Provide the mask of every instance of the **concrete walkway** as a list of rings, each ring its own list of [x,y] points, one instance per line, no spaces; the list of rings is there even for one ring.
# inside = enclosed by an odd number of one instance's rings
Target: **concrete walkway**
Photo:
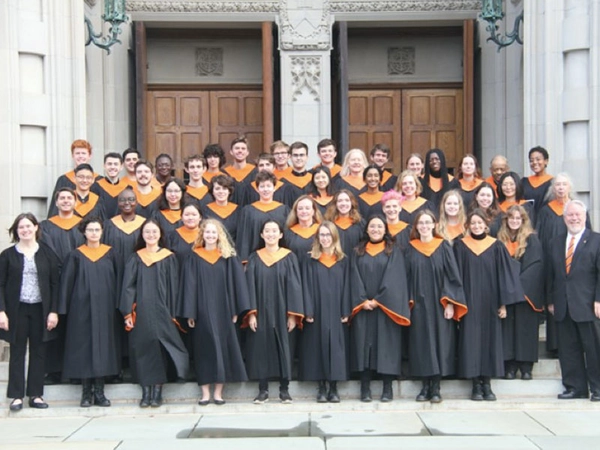
[[[583,450],[600,448],[600,406],[583,400],[563,403],[571,406],[573,410],[517,410],[495,409],[495,404],[480,404],[479,410],[462,410],[458,409],[407,411],[397,410],[353,410],[353,401],[344,402],[327,411],[299,412],[294,410],[294,405],[266,405],[240,413],[235,411],[234,405],[204,407],[203,413],[173,413],[164,408],[141,412],[134,407],[128,407],[129,415],[123,414],[92,417],[81,415],[54,417],[29,417],[21,415],[25,410],[0,420],[0,449],[71,449],[110,450],[187,449],[222,450],[235,448],[269,450],[333,450],[376,449],[380,450],[437,449],[571,449]],[[403,402],[395,407],[400,409]]]

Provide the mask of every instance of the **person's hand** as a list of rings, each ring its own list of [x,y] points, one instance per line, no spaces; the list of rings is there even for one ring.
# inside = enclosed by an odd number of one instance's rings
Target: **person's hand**
[[[133,319],[130,317],[124,320],[125,325],[127,329],[133,329],[134,327]]]
[[[554,306],[553,304],[549,304],[548,306],[547,304],[547,309],[550,314],[553,315],[554,315]],[[596,302],[595,303],[596,305]]]
[[[372,299],[370,300],[369,300],[372,310],[374,310],[374,309],[378,308],[378,304],[376,300]]]
[[[49,331],[53,330],[57,326],[59,318],[57,313],[49,313],[47,319],[47,330]]]
[[[288,332],[292,332],[296,327],[296,320],[294,316],[288,316],[287,321],[287,328]]]
[[[594,302],[594,312],[596,317],[599,318],[600,318],[600,302]]]
[[[506,318],[507,314],[506,307],[507,306],[503,305],[498,309],[498,316],[501,320],[502,319]]]
[[[253,314],[249,317],[248,321],[248,325],[250,329],[254,332],[256,332],[257,328],[257,318],[255,314]]]
[[[189,328],[194,328],[195,326],[195,319],[191,318],[189,318],[188,317],[187,322]]]
[[[363,304],[363,310],[365,310],[372,311],[373,309],[372,305],[370,300],[366,300]]]
[[[314,323],[314,318],[312,317],[307,317],[305,318],[306,322],[310,323]]]
[[[236,316],[235,314],[232,318],[232,322],[235,323],[237,322],[238,318],[237,314]]]
[[[444,318],[448,320],[452,319],[454,316],[454,305],[451,303],[449,301],[444,309]]]
[[[346,316],[341,318],[341,323],[348,323],[349,318]]]
[[[9,330],[9,320],[5,312],[6,311],[0,311],[0,329],[7,331]]]

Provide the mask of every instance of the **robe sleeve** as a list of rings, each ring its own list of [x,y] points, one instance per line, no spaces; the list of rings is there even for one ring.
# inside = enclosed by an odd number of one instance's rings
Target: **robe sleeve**
[[[235,256],[229,258],[227,267],[228,273],[228,297],[230,304],[231,315],[243,315],[245,312],[250,310],[250,302],[248,288],[245,278],[243,267],[239,258]]]
[[[172,319],[178,316],[179,308],[179,299],[178,295],[179,287],[179,263],[174,253],[164,260],[166,264],[165,269],[166,270],[167,292],[168,297],[167,301]]]
[[[79,262],[78,259],[77,250],[73,250],[67,257],[62,269],[60,280],[60,284],[58,300],[58,314],[64,315],[68,313],[69,306],[71,297],[75,283],[75,279],[77,275]]]
[[[358,267],[359,257],[355,250],[352,254],[351,265],[351,275],[350,279],[351,289],[351,299],[350,303],[351,309],[351,315],[352,317],[359,313],[362,309],[363,305],[367,299],[366,288]]]
[[[197,320],[198,316],[197,306],[198,288],[198,279],[196,267],[198,257],[194,254],[190,254],[185,259],[182,265],[181,269],[179,297],[179,305],[180,309],[177,315],[180,317]]]
[[[516,261],[511,258],[504,244],[497,240],[493,245],[496,246],[494,250],[496,261],[496,266],[498,282],[498,302],[497,306],[520,303],[525,301],[525,296],[520,279],[520,268],[519,264],[515,264]]]
[[[285,257],[286,269],[285,289],[286,295],[287,314],[296,318],[297,325],[301,330],[302,326],[302,321],[304,317],[303,298],[302,286],[301,282],[299,265],[298,260],[295,254],[291,253]]]
[[[538,312],[542,312],[544,304],[544,283],[542,247],[537,235],[533,234],[528,237],[526,250],[520,261],[520,278],[526,299],[532,309]]]
[[[409,298],[407,285],[406,270],[403,253],[396,246],[389,257],[379,290],[374,298],[389,318],[393,320],[396,324],[404,326],[410,326],[410,321]]]
[[[444,276],[440,301],[445,308],[448,303],[454,304],[454,314],[453,319],[459,321],[468,311],[466,303],[464,289],[463,291],[462,281],[455,256],[449,243],[444,241],[441,249],[443,258]]]
[[[236,250],[241,260],[245,261],[249,258],[251,241],[249,233],[253,232],[249,229],[250,225],[250,222],[248,218],[251,212],[249,209],[252,207],[248,206],[249,207],[244,207],[241,211],[237,235],[236,240]]]
[[[257,314],[257,307],[258,303],[256,297],[256,279],[255,281],[256,273],[256,266],[258,258],[255,252],[248,257],[248,262],[245,273],[247,287],[248,289],[249,310],[242,319],[241,328],[245,328],[248,327],[248,320],[251,314]]]
[[[352,313],[351,294],[351,285],[350,281],[351,273],[351,265],[350,258],[346,256],[341,263],[344,264],[344,281],[343,296],[341,306],[341,312],[340,317],[350,317]]]
[[[123,279],[119,304],[119,309],[124,317],[126,318],[132,314],[134,306],[136,302],[137,278],[138,272],[138,267],[141,262],[138,255],[135,253],[129,257],[124,270]]]
[[[313,266],[319,262],[313,259],[310,255],[301,262],[301,272],[302,288],[304,303],[304,313],[306,317],[314,317],[315,305],[315,301],[313,293]]]

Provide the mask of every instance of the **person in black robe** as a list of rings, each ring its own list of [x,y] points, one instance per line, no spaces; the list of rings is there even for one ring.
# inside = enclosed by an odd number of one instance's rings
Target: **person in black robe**
[[[536,217],[542,208],[546,203],[546,197],[551,185],[552,180],[552,176],[546,173],[549,160],[549,153],[545,148],[537,146],[529,150],[528,155],[530,167],[533,173],[531,176],[522,178],[523,193],[525,200],[532,200]]]
[[[166,235],[178,228],[182,225],[182,206],[190,202],[187,194],[185,185],[182,180],[175,178],[171,178],[165,182],[162,188],[162,193],[158,201],[158,210],[153,213],[153,217],[158,221],[162,229]]]
[[[458,376],[472,379],[473,385],[471,399],[475,401],[495,401],[496,397],[491,388],[491,377],[500,377],[504,375],[504,362],[501,320],[506,317],[506,306],[526,301],[521,285],[518,270],[513,264],[504,245],[488,234],[489,229],[484,211],[476,208],[467,215],[467,236],[454,243],[454,250],[460,271],[467,304],[468,312],[462,320],[459,338],[459,353]]]
[[[394,190],[390,190],[383,194],[381,201],[382,209],[390,235],[394,238],[395,245],[404,250],[408,247],[410,237],[411,225],[399,219],[400,213],[402,209],[401,203],[403,198],[401,194]]]
[[[263,225],[266,220],[276,220],[282,227],[287,219],[289,212],[289,207],[279,202],[273,200],[274,187],[277,180],[273,174],[266,171],[262,171],[257,174],[255,183],[258,187],[261,199],[249,205],[243,207],[240,215],[236,243],[236,250],[242,261],[246,261],[251,253],[255,251],[259,248],[260,233]]]
[[[283,236],[282,227],[278,221],[268,219],[261,228],[261,237],[266,245],[250,255],[246,269],[246,277],[250,299],[250,310],[245,316],[241,327],[249,328],[246,344],[246,365],[249,378],[259,381],[259,392],[253,403],[260,404],[269,400],[268,381],[270,377],[278,377],[280,383],[279,396],[282,403],[292,403],[288,388],[291,372],[292,357],[288,335],[297,327],[301,328],[304,315],[302,290],[299,267],[297,257],[288,249],[279,247],[279,243]]]
[[[362,217],[370,217],[373,215],[383,215],[381,200],[384,193],[380,188],[380,181],[382,177],[382,171],[377,165],[370,165],[363,171],[363,178],[366,184],[366,188],[358,197],[359,208]]]
[[[325,219],[334,223],[338,229],[343,252],[348,255],[351,255],[358,244],[363,233],[365,223],[360,214],[356,199],[350,191],[344,189],[337,192],[334,196],[328,207],[325,215]]]
[[[317,204],[309,195],[304,194],[298,198],[294,204],[286,221],[284,232],[284,238],[287,248],[294,252],[300,261],[307,257],[312,247],[313,241],[320,224],[323,220]]]
[[[502,216],[502,212],[498,204],[496,193],[492,186],[486,182],[482,182],[473,192],[473,198],[468,208],[468,212],[478,208],[486,214],[486,221],[489,225],[489,234],[493,237],[495,237],[500,227]]]
[[[421,195],[425,198],[433,203],[435,208],[434,211],[438,211],[443,196],[448,191],[461,188],[458,182],[449,172],[446,164],[445,153],[441,150],[436,148],[428,151],[425,157],[424,168],[424,173],[422,181],[423,191]]]
[[[525,208],[519,205],[512,205],[507,211],[498,234],[498,238],[506,247],[513,260],[519,267],[520,279],[527,301],[507,306],[507,317],[502,321],[503,331],[503,345],[505,365],[505,379],[515,379],[516,370],[520,370],[522,379],[531,380],[533,364],[538,361],[540,315],[543,311],[544,300],[543,293],[544,285],[543,260],[542,247],[534,231]]]
[[[380,187],[381,191],[386,192],[390,190],[393,190],[397,180],[397,178],[387,166],[389,162],[391,151],[387,145],[382,143],[378,143],[370,150],[369,157],[371,163],[378,167],[381,171]],[[421,165],[422,163],[422,159],[420,159]]]
[[[214,201],[204,205],[201,211],[203,218],[214,218],[220,221],[225,227],[234,243],[237,241],[237,230],[241,208],[236,204],[230,201],[234,191],[234,182],[232,178],[226,175],[217,175],[213,177],[209,186],[209,191]]]
[[[456,352],[457,332],[456,323],[467,313],[467,309],[459,270],[450,244],[435,233],[436,219],[432,211],[422,211],[418,213],[412,228],[410,244],[406,251],[406,258],[411,306],[411,325],[409,329],[409,359],[411,376],[422,378],[422,389],[415,399],[419,402],[430,401],[434,403],[441,403],[440,378],[456,374]]]
[[[180,269],[187,257],[192,253],[194,244],[198,237],[202,215],[199,206],[195,203],[188,203],[182,210],[181,220],[183,225],[168,233],[166,240],[168,248],[176,254]]]
[[[246,381],[247,377],[235,325],[239,315],[250,309],[249,297],[243,267],[222,224],[214,219],[208,219],[202,222],[198,239],[191,255],[186,259],[181,271],[181,317],[185,317],[191,330],[194,363],[197,382],[201,386],[202,396],[198,404],[205,407],[210,401],[210,384],[214,383],[213,401],[217,405],[225,404],[222,394],[224,383]]]
[[[241,136],[232,141],[230,148],[230,154],[233,159],[233,163],[223,168],[224,172],[233,179],[235,183],[234,190],[231,201],[240,206],[245,206],[245,186],[255,179],[258,171],[255,165],[247,162],[247,159],[249,155],[248,142],[245,137]]]
[[[158,201],[161,195],[162,191],[160,184],[153,178],[153,173],[154,167],[149,161],[139,160],[135,165],[135,170],[136,182],[133,188],[137,198],[136,214],[140,215],[146,218],[150,218],[158,208]]]
[[[304,259],[301,266],[302,283],[304,299],[305,321],[301,336],[298,380],[309,381],[318,381],[317,403],[327,402],[338,403],[340,399],[337,388],[337,381],[348,380],[348,353],[347,348],[348,332],[347,323],[351,312],[350,299],[350,261],[342,251],[337,228],[332,222],[327,221],[320,224],[317,235],[314,239],[310,257]]]
[[[118,254],[109,246],[101,243],[102,223],[99,219],[89,218],[81,222],[79,229],[86,238],[86,243],[70,253],[65,262],[61,275],[58,313],[66,317],[65,353],[63,375],[69,378],[82,380],[82,394],[80,407],[88,407],[95,405],[105,407],[112,405],[104,393],[104,377],[117,374],[120,370],[120,362],[119,345],[115,321],[120,272]]]
[[[525,200],[520,177],[516,172],[508,171],[501,175],[496,190],[498,201],[498,206],[502,213],[506,214],[509,208],[514,205],[521,205],[525,209],[532,227],[535,228],[536,219],[533,201]]]
[[[331,173],[327,167],[322,166],[318,166],[312,170],[312,177],[311,182],[307,189],[309,194],[317,203],[320,211],[322,215],[325,215],[327,209],[333,198],[333,188],[331,178]]]
[[[292,165],[288,170],[283,170],[280,179],[285,182],[293,186],[292,193],[292,201],[295,202],[301,195],[308,194],[310,185],[312,180],[312,173],[305,167],[308,160],[308,147],[305,143],[298,141],[291,143],[288,149]]]
[[[353,255],[351,265],[351,304],[352,308],[350,328],[351,340],[351,370],[361,374],[361,402],[372,402],[370,387],[371,371],[375,371],[382,376],[383,381],[382,402],[389,402],[393,400],[392,380],[401,374],[402,350],[402,327],[410,325],[409,302],[404,257],[401,250],[393,244],[383,217],[373,216],[367,222],[363,237]]]
[[[176,316],[180,309],[178,305],[178,265],[176,256],[166,248],[163,235],[158,222],[152,219],[148,219],[142,224],[140,238],[136,246],[137,251],[131,256],[126,265],[124,273],[119,308],[125,319],[125,325],[130,332],[130,363],[136,377],[142,388],[142,396],[140,407],[159,407],[162,403],[162,385],[168,381],[167,372],[171,362],[178,378],[185,378],[189,368],[189,356],[178,332]]]
[[[273,200],[277,201],[291,208],[298,195],[298,190],[290,183],[279,180],[275,176],[273,196]],[[246,183],[243,188],[244,190],[244,198],[243,205],[248,205],[260,200],[261,197],[257,183],[256,180]],[[261,153],[257,160],[257,165],[258,173],[265,171],[266,172],[273,173],[275,166],[274,156],[269,153]]]
[[[356,198],[366,189],[366,184],[363,178],[363,173],[368,164],[366,157],[363,151],[359,149],[352,149],[347,152],[345,156],[340,175],[334,182],[334,191],[349,190]]]
[[[422,210],[430,210],[435,212],[435,205],[430,201],[421,196],[422,186],[418,177],[411,170],[404,170],[399,176],[396,185],[395,190],[401,193],[404,197],[402,204],[402,209],[400,213],[400,220],[410,224],[414,223],[414,219],[417,213]]]
[[[212,199],[208,193],[208,188],[204,178],[207,168],[207,164],[204,157],[198,154],[187,157],[184,163],[184,169],[189,177],[185,191],[188,197],[187,203],[191,202],[195,203],[200,207],[206,203],[212,201]]]
[[[111,152],[104,155],[104,177],[98,178],[91,188],[91,191],[95,193],[99,196],[99,201],[102,205],[107,218],[111,218],[118,214],[118,195],[125,189],[131,185],[130,180],[126,177],[120,179],[119,176],[122,168],[123,158],[119,153]]]
[[[458,190],[450,190],[446,192],[442,198],[439,210],[439,216],[436,231],[438,234],[452,245],[457,240],[463,237],[465,231],[466,213],[462,198]]]
[[[94,183],[95,175],[92,168],[89,164],[81,164],[74,169],[75,177],[75,186],[74,191],[76,194],[76,202],[74,210],[75,214],[79,215],[82,219],[86,217],[97,217],[104,219],[105,215],[105,211],[100,201],[99,195],[91,191],[91,187]],[[59,213],[55,204],[51,207],[49,216],[53,216]]]
[[[12,399],[9,409],[14,412],[22,410],[24,394],[29,395],[29,406],[33,408],[46,409],[49,405],[43,400],[44,381],[45,345],[55,337],[55,328],[59,320],[57,312],[58,300],[59,262],[54,252],[42,242],[38,242],[41,235],[40,225],[32,213],[22,213],[16,217],[9,229],[10,240],[16,244],[0,252],[0,338],[10,343],[10,352],[7,397]],[[25,358],[29,350],[27,382],[25,387]]]

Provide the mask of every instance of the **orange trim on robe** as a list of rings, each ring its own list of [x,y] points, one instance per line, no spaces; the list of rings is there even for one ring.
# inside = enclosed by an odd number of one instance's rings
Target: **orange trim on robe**
[[[531,308],[536,312],[542,312],[545,310],[542,308],[536,308],[536,307],[530,299],[525,294],[525,299]]]
[[[375,192],[377,193],[362,192],[359,196],[367,205],[372,206],[377,203],[381,201],[381,199],[383,196],[384,192],[380,191]]]
[[[391,236],[395,237],[397,235],[409,226],[409,224],[403,221],[400,221],[394,224],[387,224],[389,232],[390,232]]]
[[[62,218],[57,215],[47,219],[58,227],[64,230],[70,230],[81,222],[82,218],[76,215],[73,215],[69,218]]]
[[[376,256],[385,250],[385,242],[381,241],[383,242],[374,243],[368,242],[365,247],[365,252],[371,256],[374,257]]]
[[[334,196],[324,196],[316,197],[311,195],[311,199],[312,197],[315,202],[321,206],[326,206],[332,201],[333,197]]]
[[[514,256],[517,250],[519,245],[518,241],[509,241],[511,242],[504,243],[507,249],[510,256],[514,258]]]
[[[281,188],[284,184],[282,181],[278,180],[277,180],[274,186],[274,192]],[[258,187],[256,184],[256,182],[252,182],[251,185],[253,188],[257,193],[259,192]]]
[[[375,299],[374,299],[378,306],[393,322],[401,326],[410,326],[411,322],[410,319],[407,318],[396,313],[389,309],[384,305],[379,302]]]
[[[429,258],[439,247],[443,242],[442,238],[435,237],[429,242],[423,242],[419,239],[414,239],[410,241],[410,245],[411,245],[418,251]]]
[[[205,182],[210,183],[215,176],[220,175],[226,175],[225,173],[221,171],[215,172],[209,172],[208,170],[203,173],[202,178]]]
[[[208,187],[204,185],[203,185],[199,187],[195,187],[188,185],[187,184],[186,189],[187,194],[196,199],[199,200],[203,199],[208,193]]]
[[[314,223],[308,227],[303,227],[298,223],[289,228],[291,231],[305,239],[308,239],[312,237],[316,234],[318,229],[320,225],[319,223]]]
[[[434,192],[438,192],[442,189],[443,185],[443,183],[441,177],[440,178],[436,178],[432,176],[430,176],[429,181],[429,188]],[[448,174],[448,182],[452,181],[454,178],[452,175]]]
[[[149,267],[174,253],[165,248],[161,248],[156,252],[150,252],[148,249],[144,248],[137,251],[138,255],[144,264]]]
[[[168,209],[170,210],[160,210],[160,212],[163,216],[169,223],[173,224],[180,220],[181,220],[182,211],[181,209],[175,210],[174,210]]]
[[[354,223],[350,217],[339,217],[334,221],[335,225],[344,230],[348,229],[348,228],[354,224]]]
[[[133,303],[132,307],[132,311],[131,313],[124,316],[124,319],[129,319],[129,317],[132,321],[134,327],[135,326],[137,315],[136,311],[137,303]],[[125,330],[129,332],[133,329],[133,327],[125,326]]]
[[[331,176],[332,179],[336,176],[341,172],[341,166],[337,164],[334,164],[333,167],[329,168],[328,166]],[[312,168],[313,173],[317,168],[322,167],[320,166],[327,167],[320,164],[318,164]]]
[[[105,178],[100,179],[102,180],[97,181],[97,184],[107,193],[112,197],[116,197],[128,187],[131,185],[122,179],[118,183],[114,184],[110,182]]]
[[[479,178],[475,178],[474,180],[468,181],[461,179],[458,180],[463,191],[470,192],[477,188],[484,180],[483,180]]]
[[[447,225],[446,229],[448,234],[450,235],[451,239],[454,239],[459,236],[465,233],[465,229],[464,225],[459,223],[460,224],[452,225]]]
[[[488,235],[483,240],[477,240],[468,235],[463,238],[462,240],[465,244],[472,252],[478,256],[490,247],[496,240],[496,239]]]
[[[270,267],[281,260],[288,255],[291,251],[285,248],[280,248],[275,252],[270,252],[265,248],[257,250],[257,254],[263,263],[269,267]]]
[[[497,185],[492,175],[488,177],[484,180],[493,187],[494,191],[495,194],[497,190]]]
[[[385,170],[383,170],[382,175],[380,182],[380,185],[384,185],[393,175],[389,171]]]
[[[331,254],[321,253],[321,255],[318,260],[321,264],[328,268],[330,268],[334,266],[338,261],[338,260],[335,254]]]
[[[291,171],[290,174],[284,177],[284,179],[293,185],[301,189],[305,188],[312,180],[312,173],[308,172],[301,176],[294,175]]]
[[[405,200],[401,203],[401,207],[407,211],[412,214],[412,213],[428,201],[424,198],[419,196],[419,197],[415,198],[415,200]]]
[[[549,202],[548,201],[548,205],[555,214],[562,217],[564,212],[564,206],[565,204],[556,199]]]
[[[229,166],[223,169],[227,174],[233,178],[238,182],[242,182],[255,168],[254,164],[247,163],[243,169],[237,169],[233,166]]]
[[[527,178],[529,182],[533,188],[537,188],[540,186],[553,178],[551,175],[546,174],[540,176],[536,175],[532,175],[528,177]]]
[[[273,170],[273,174],[278,178],[276,179],[286,179],[286,178],[292,171],[293,170],[291,166],[289,166],[282,170],[276,168]]]
[[[127,222],[123,220],[122,216],[118,215],[111,219],[112,223],[120,230],[128,235],[139,229],[146,219],[144,217],[137,215],[135,217],[132,221],[127,221]]]
[[[93,262],[96,262],[104,256],[111,248],[110,246],[104,244],[100,244],[99,248],[93,248],[89,247],[85,244],[78,247],[77,250],[81,252],[86,258]]]
[[[349,175],[345,176],[340,177],[347,183],[356,189],[359,190],[363,189],[366,185],[365,181],[363,180],[362,176],[358,176]]]
[[[293,317],[294,318],[296,323],[296,327],[301,330],[303,329],[303,323],[304,315],[299,313],[289,312],[288,310],[287,314],[288,318],[291,317]]]
[[[251,310],[249,311],[248,311],[242,320],[242,323],[240,324],[240,328],[248,328],[249,326],[249,322],[248,324],[249,319],[252,315],[256,315],[258,318],[257,310]]]
[[[462,317],[468,313],[468,308],[465,304],[459,303],[454,300],[447,297],[441,297],[440,302],[445,309],[448,303],[454,304],[454,311],[453,320],[460,321]]]
[[[515,201],[511,201],[505,200],[504,202],[500,203],[499,204],[500,209],[504,212],[508,212],[507,211],[511,206],[518,205],[522,205],[528,202],[525,200],[521,200],[517,202]]]
[[[199,228],[194,229],[190,229],[185,226],[180,227],[175,230],[186,243],[191,244],[197,239],[199,231]]]
[[[221,252],[217,247],[213,250],[208,250],[203,247],[198,247],[193,250],[195,254],[196,254],[201,258],[212,265],[214,265],[222,256]]]
[[[86,215],[94,209],[99,200],[99,196],[93,192],[89,192],[86,203],[81,202],[78,194],[76,197],[76,204],[74,210],[82,217]]]
[[[251,205],[262,212],[268,212],[272,211],[282,205],[282,203],[276,201],[272,201],[268,203],[265,203],[258,201],[255,202]]]
[[[238,206],[237,204],[229,202],[225,205],[220,205],[215,202],[211,202],[206,206],[210,209],[217,215],[223,219],[228,217],[235,211]]]
[[[137,185],[132,188],[136,194],[137,202],[141,207],[146,207],[154,201],[161,195],[161,191],[160,187],[157,187],[153,185],[151,190],[149,194],[144,194],[140,192]]]

